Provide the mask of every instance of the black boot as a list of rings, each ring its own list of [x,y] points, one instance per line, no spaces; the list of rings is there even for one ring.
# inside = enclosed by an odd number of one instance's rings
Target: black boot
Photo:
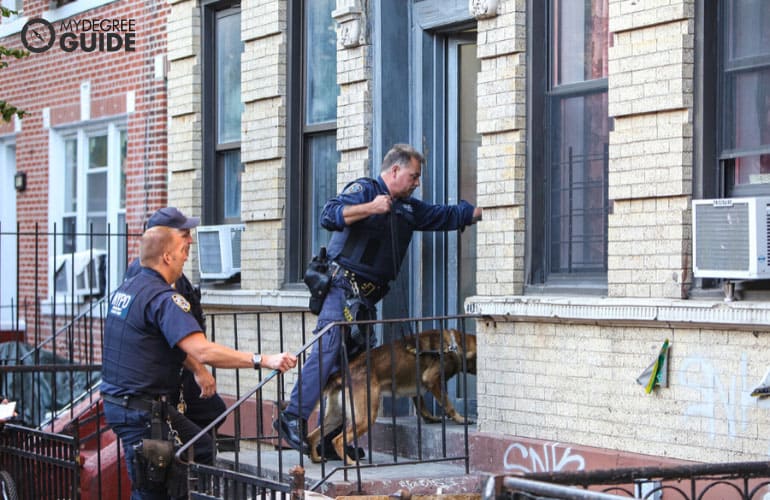
[[[273,423],[274,429],[278,431],[280,436],[294,449],[304,454],[309,454],[309,447],[306,441],[306,433],[307,425],[306,421],[298,416],[285,412],[280,412],[278,418]]]
[[[328,460],[341,460],[342,458],[338,456],[333,444],[333,439],[342,432],[342,426],[339,426],[330,433],[323,437],[323,441],[317,445],[316,450],[319,456]],[[365,458],[365,450],[360,447],[356,448],[350,444],[345,447],[346,454],[350,460],[362,459]]]

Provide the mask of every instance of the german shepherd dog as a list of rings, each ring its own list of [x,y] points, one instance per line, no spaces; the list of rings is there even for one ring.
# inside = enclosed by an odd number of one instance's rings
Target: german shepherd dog
[[[324,430],[327,434],[346,423],[345,435],[341,432],[331,440],[338,457],[345,457],[346,464],[351,464],[353,460],[343,451],[344,443],[353,443],[355,438],[365,434],[369,429],[368,415],[377,416],[382,395],[411,396],[420,415],[429,422],[436,422],[441,420],[426,409],[421,391],[429,390],[452,420],[460,424],[466,423],[466,419],[459,414],[448,399],[442,385],[442,357],[443,361],[443,381],[463,371],[463,357],[468,374],[476,374],[476,336],[467,334],[463,346],[463,334],[456,330],[428,330],[373,349],[370,354],[371,371],[368,377],[370,397],[367,401],[367,354],[361,354],[349,363],[350,378],[344,388],[341,373],[331,376],[323,392],[322,399],[325,399]],[[323,461],[318,452],[318,444],[322,438],[320,425],[308,435],[311,460],[317,463]],[[351,397],[347,384],[352,387],[352,398],[355,417],[355,427],[350,418]],[[345,392],[346,415],[343,415],[342,402],[343,388]],[[417,386],[418,364],[420,373],[420,392]]]

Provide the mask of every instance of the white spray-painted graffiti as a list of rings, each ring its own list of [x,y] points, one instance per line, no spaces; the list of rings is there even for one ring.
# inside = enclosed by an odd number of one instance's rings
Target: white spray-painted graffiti
[[[717,424],[722,417],[727,423],[727,435],[731,438],[736,437],[738,431],[745,431],[747,427],[747,412],[757,404],[750,395],[752,388],[748,379],[747,355],[743,352],[738,374],[726,375],[720,372],[712,361],[699,355],[690,356],[684,360],[678,371],[678,383],[683,387],[692,389],[699,392],[698,402],[690,403],[684,410],[684,417],[685,421],[691,418],[706,419],[708,426],[708,432],[711,439],[715,438],[717,434]]]
[[[581,455],[575,454],[571,454],[571,448],[566,448],[560,447],[560,443],[555,442],[553,443],[545,443],[542,447],[542,458],[537,450],[520,443],[516,443],[509,445],[504,456],[504,469],[511,470],[527,473],[534,472],[558,472],[566,469],[569,464],[575,464],[574,470],[584,470],[585,466],[585,460]],[[563,451],[561,457],[556,456],[558,451]],[[529,461],[530,467],[521,465]]]
[[[398,481],[399,487],[406,488],[409,492],[419,488],[428,491],[435,491],[439,493],[444,490],[452,490],[463,486],[462,480],[458,478],[450,478],[436,479],[427,479],[405,480]]]

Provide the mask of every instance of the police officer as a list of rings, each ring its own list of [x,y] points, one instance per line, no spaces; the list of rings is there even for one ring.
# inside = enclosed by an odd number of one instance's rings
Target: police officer
[[[184,367],[181,376],[180,407],[187,418],[199,427],[204,428],[226,410],[226,404],[216,392],[216,384],[213,377],[208,376],[208,372],[199,372],[198,377],[201,381],[201,386],[196,381],[196,374]],[[173,228],[182,231],[185,238],[191,245],[193,240],[190,233],[189,220],[176,207],[164,207],[152,214],[146,223],[146,229],[158,226]],[[201,331],[205,334],[206,330],[205,319],[200,300],[200,290],[194,287],[184,273],[172,286],[190,303],[190,312],[199,324]],[[126,271],[125,279],[129,279],[140,272],[141,266],[138,258],[131,263]],[[206,368],[201,366],[198,370]],[[175,400],[174,404],[180,403]]]
[[[182,421],[187,428],[197,427],[166,402],[179,388],[179,373],[183,365],[198,375],[201,364],[222,368],[267,368],[285,371],[296,366],[296,357],[288,352],[269,355],[239,351],[208,341],[190,311],[190,303],[170,285],[180,277],[191,246],[184,233],[198,224],[198,218],[188,218],[182,230],[159,226],[146,230],[140,241],[140,260],[142,268],[136,276],[125,281],[112,295],[105,323],[101,390],[106,421],[123,442],[125,460],[132,486],[132,499],[169,499],[164,484],[151,483],[140,490],[137,486],[137,477],[142,471],[135,470],[135,446],[147,438],[162,439],[169,435],[167,420],[157,427],[153,415],[159,411],[177,428]],[[180,436],[184,442],[190,436]]]
[[[356,304],[369,312],[369,317],[374,317],[375,304],[387,293],[389,282],[395,279],[406,253],[414,231],[444,231],[461,229],[481,219],[482,209],[463,201],[456,205],[431,205],[412,197],[412,193],[419,186],[423,156],[411,146],[397,143],[385,156],[378,179],[360,178],[347,185],[341,193],[327,202],[321,214],[321,226],[333,232],[327,253],[333,261],[331,286],[321,309],[315,332],[332,322],[351,320],[350,304]],[[303,369],[304,376],[294,385],[289,405],[272,425],[280,430],[289,444],[304,453],[308,452],[306,440],[307,420],[320,398],[320,392],[330,375],[340,370],[339,349],[344,339],[338,328],[324,336],[309,355]],[[360,315],[351,314],[354,319],[361,319]],[[356,453],[349,448],[347,454]]]

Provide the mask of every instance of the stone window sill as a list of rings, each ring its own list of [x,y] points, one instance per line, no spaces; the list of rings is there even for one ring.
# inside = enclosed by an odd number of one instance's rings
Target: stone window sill
[[[692,300],[616,298],[537,296],[512,296],[502,297],[472,296],[465,301],[465,313],[481,315],[500,322],[511,321],[572,323],[607,325],[632,325],[652,327],[721,328],[736,330],[759,331],[770,331],[770,302],[750,301]]]

